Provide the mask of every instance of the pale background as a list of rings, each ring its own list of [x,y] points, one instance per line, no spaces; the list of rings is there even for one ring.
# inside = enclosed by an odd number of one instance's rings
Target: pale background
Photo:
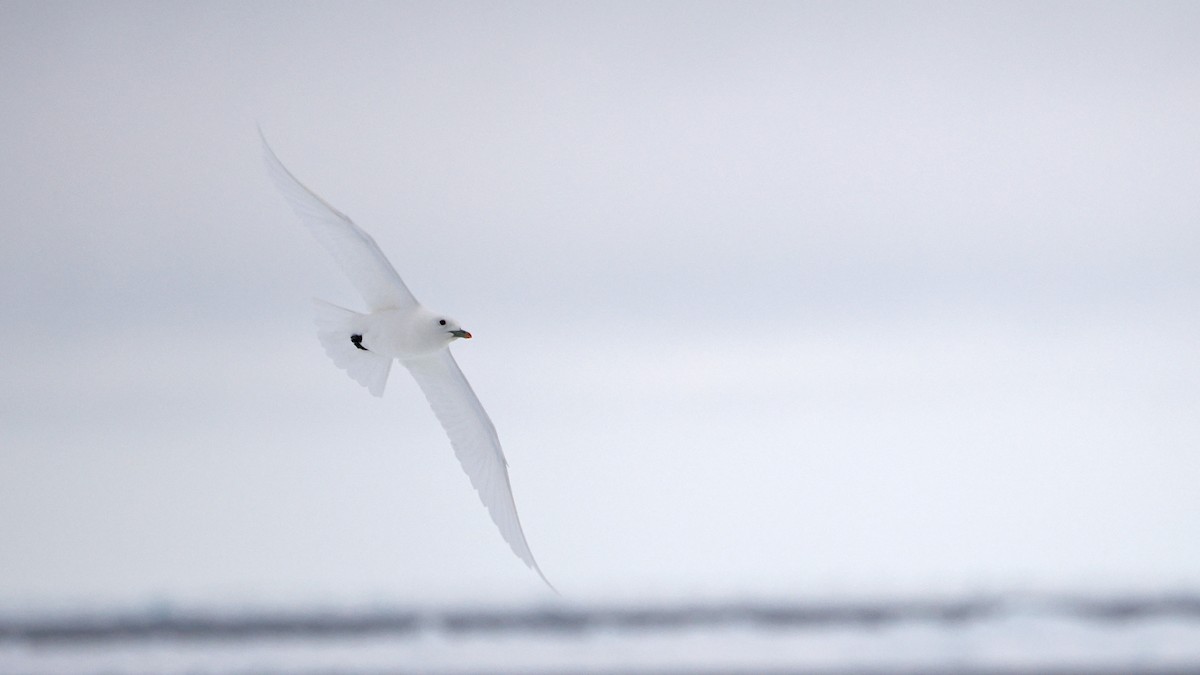
[[[1197,589],[1200,579],[1200,5],[1193,3],[123,3],[3,3],[0,17],[0,610],[220,603],[289,605],[552,600],[496,534],[417,389],[400,369],[379,401],[331,365],[314,337],[309,297],[360,307],[354,291],[276,193],[262,164],[255,125],[260,122],[285,164],[373,234],[423,303],[459,318],[477,337],[453,350],[501,432],[527,537],[544,570],[569,599],[764,597],[1029,589]]]

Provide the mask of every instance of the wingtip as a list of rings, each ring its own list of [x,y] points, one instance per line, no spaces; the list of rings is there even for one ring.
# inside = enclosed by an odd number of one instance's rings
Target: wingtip
[[[256,122],[256,128],[269,166],[276,164],[282,166],[282,163],[281,163],[266,137],[262,125]],[[285,167],[283,171],[287,171]]]
[[[533,555],[526,544],[526,551],[528,551],[528,558],[521,556],[523,562],[530,568],[535,571],[548,588],[558,596],[562,598],[562,593],[550,582],[541,569]]]
[[[536,564],[532,567],[537,573],[541,579],[545,584],[555,595],[559,597],[563,597],[562,593],[548,580]]]

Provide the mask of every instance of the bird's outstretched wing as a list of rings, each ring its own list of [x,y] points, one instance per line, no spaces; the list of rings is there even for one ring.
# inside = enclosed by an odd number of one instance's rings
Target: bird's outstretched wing
[[[260,129],[266,163],[273,180],[307,228],[333,256],[362,296],[371,311],[415,306],[417,302],[394,268],[381,251],[373,238],[348,218],[296,179],[283,165],[268,144]]]
[[[554,589],[538,566],[525,539],[516,508],[507,471],[507,465],[493,424],[448,349],[429,356],[401,361],[414,377],[448,436],[457,457],[501,534],[516,555],[539,574],[545,583]]]

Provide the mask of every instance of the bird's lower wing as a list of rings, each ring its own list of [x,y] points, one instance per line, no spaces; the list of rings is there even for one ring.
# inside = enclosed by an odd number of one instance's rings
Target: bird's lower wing
[[[517,556],[537,572],[546,583],[550,585],[538,566],[525,539],[516,508],[507,471],[507,465],[493,424],[447,348],[431,356],[402,361],[416,380],[449,438],[458,459],[503,537]]]
[[[262,136],[264,158],[272,178],[302,222],[322,245],[330,252],[358,290],[371,310],[411,307],[417,303],[397,272],[381,251],[373,238],[342,213],[300,182],[280,161]]]

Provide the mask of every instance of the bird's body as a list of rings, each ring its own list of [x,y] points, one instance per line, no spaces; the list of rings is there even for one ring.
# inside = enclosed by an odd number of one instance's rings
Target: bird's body
[[[450,440],[457,457],[509,547],[549,585],[529,550],[515,507],[504,456],[494,426],[449,351],[449,345],[456,339],[472,337],[455,320],[426,308],[416,300],[372,238],[348,218],[298,181],[281,163],[263,137],[264,154],[271,176],[307,228],[329,251],[361,293],[370,311],[361,313],[316,300],[318,337],[333,362],[376,396],[382,396],[393,361],[399,361],[414,377]]]
[[[411,308],[379,310],[367,315],[361,341],[362,348],[390,358],[402,360],[425,356],[447,348],[449,341],[456,338],[445,339],[445,335],[456,329],[457,325],[447,330],[419,330],[435,325],[444,320],[434,313],[419,305]]]

